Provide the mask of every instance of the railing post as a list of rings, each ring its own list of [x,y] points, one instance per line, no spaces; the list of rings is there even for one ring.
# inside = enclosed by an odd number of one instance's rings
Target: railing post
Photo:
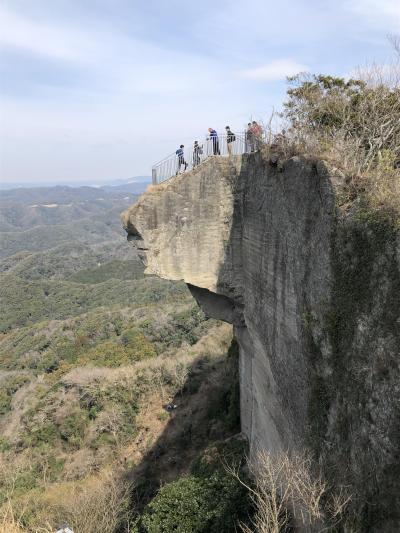
[[[157,173],[156,168],[153,168],[152,171],[152,183],[153,185],[157,185]]]

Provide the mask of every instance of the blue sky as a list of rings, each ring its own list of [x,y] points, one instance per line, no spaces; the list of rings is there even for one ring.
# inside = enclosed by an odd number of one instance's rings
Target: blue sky
[[[227,123],[235,130],[241,130],[250,117],[265,121],[273,109],[278,110],[284,98],[286,87],[285,77],[300,71],[345,75],[369,61],[387,63],[392,55],[386,34],[400,33],[400,0],[214,0],[191,1],[163,0],[0,0],[0,178],[5,181],[100,181],[150,173],[151,164],[175,150],[176,146],[204,136],[209,125],[221,131]]]

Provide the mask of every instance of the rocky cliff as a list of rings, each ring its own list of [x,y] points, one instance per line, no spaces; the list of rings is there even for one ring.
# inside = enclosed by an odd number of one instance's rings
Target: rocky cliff
[[[400,238],[393,219],[359,206],[344,212],[337,207],[337,194],[342,182],[323,162],[297,156],[282,162],[259,153],[230,158],[212,158],[196,169],[149,190],[122,218],[129,238],[133,239],[147,266],[147,272],[172,280],[184,280],[206,314],[232,323],[240,349],[241,410],[242,430],[249,438],[252,454],[261,447],[275,452],[284,449],[311,448],[333,483],[350,486],[356,518],[355,526],[358,531],[396,531],[399,523],[400,460],[400,390],[399,373],[400,319]]]

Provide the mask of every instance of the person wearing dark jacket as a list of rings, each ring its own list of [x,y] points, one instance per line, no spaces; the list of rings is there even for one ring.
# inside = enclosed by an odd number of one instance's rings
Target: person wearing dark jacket
[[[203,153],[202,145],[201,147],[198,142],[199,141],[194,141],[193,150],[193,167],[195,167],[199,165],[201,161],[201,156]]]
[[[208,128],[209,134],[209,139],[210,139],[212,143],[213,155],[220,155],[219,142],[217,131],[212,128]]]
[[[181,171],[181,166],[184,165],[184,171],[186,171],[187,167],[188,166],[186,160],[185,162],[183,147],[184,149],[184,145],[180,145],[180,147],[177,151],[176,149],[176,154],[178,158],[178,162],[176,174],[177,176],[180,171]]]
[[[232,155],[234,144],[233,144],[236,139],[236,137],[234,133],[231,130],[229,126],[226,126],[227,145],[228,155]]]

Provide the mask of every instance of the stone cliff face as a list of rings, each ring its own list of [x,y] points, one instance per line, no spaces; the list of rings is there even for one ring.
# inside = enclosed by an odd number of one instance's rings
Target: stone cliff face
[[[399,236],[392,221],[360,209],[343,216],[336,207],[336,182],[323,162],[297,157],[275,164],[259,153],[230,158],[212,158],[192,172],[178,176],[144,194],[132,208],[123,214],[124,226],[147,264],[147,272],[169,279],[185,281],[206,314],[232,323],[240,348],[241,414],[243,432],[248,436],[252,453],[261,447],[273,451],[309,447],[322,462],[332,482],[350,485],[359,516],[357,526],[364,531],[395,531],[398,523],[400,420],[399,348],[400,344],[399,296],[400,292],[400,253]]]

